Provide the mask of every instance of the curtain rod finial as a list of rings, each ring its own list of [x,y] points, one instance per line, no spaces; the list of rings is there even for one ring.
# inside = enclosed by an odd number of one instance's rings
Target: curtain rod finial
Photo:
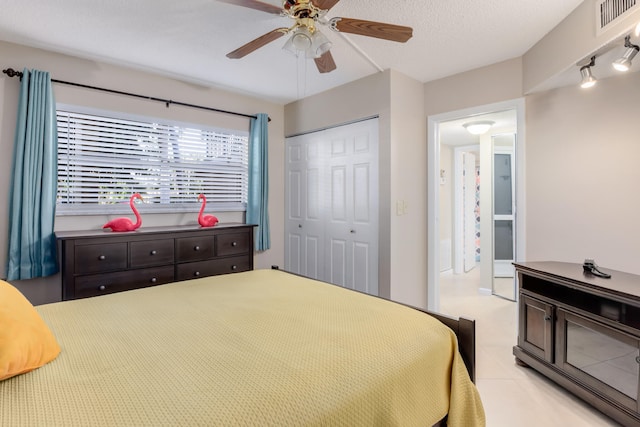
[[[11,68],[8,68],[3,70],[3,73],[8,75],[9,77],[13,77],[17,76],[21,78],[22,78],[23,74],[22,72],[16,71],[15,70]]]

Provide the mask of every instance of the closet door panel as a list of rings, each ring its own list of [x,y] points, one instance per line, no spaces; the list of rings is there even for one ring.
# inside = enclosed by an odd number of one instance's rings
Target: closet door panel
[[[286,195],[285,222],[285,270],[293,272],[298,274],[302,274],[300,254],[302,235],[302,204],[304,199],[304,195],[302,189],[303,172],[304,162],[302,156],[303,145],[300,140],[292,139],[288,144],[286,148],[286,159],[287,169],[285,175],[285,191]]]
[[[356,164],[353,169],[354,185],[353,207],[352,207],[354,214],[354,221],[360,223],[369,223],[370,221],[372,207],[371,203],[370,172],[370,164]]]
[[[372,293],[377,290],[371,288],[372,281],[370,275],[371,268],[370,263],[371,254],[370,253],[370,249],[371,245],[367,242],[358,242],[354,242],[352,247],[353,253],[353,264],[351,268],[353,276],[352,283],[353,281],[353,289],[363,292]]]
[[[343,239],[332,238],[329,245],[330,250],[329,261],[329,280],[331,283],[345,287],[349,287],[347,281],[347,272],[346,270],[347,262],[346,258],[347,254],[347,242]]]
[[[303,252],[305,255],[305,275],[314,279],[323,280],[321,277],[321,272],[319,262],[320,256],[321,236],[311,236],[307,235],[305,238],[305,247]]]
[[[301,236],[294,234],[288,234],[287,245],[287,259],[285,265],[285,270],[298,274],[302,274],[301,253]]]
[[[304,201],[302,229],[304,243],[300,253],[303,258],[302,275],[320,280],[326,280],[323,271],[325,262],[324,258],[325,220],[326,212],[324,196],[326,183],[324,182],[325,168],[322,148],[323,140],[315,136],[306,142],[304,151],[305,157],[304,192],[302,196]]]
[[[347,187],[346,189],[347,175],[345,165],[331,167],[331,221],[343,223],[347,220]]]

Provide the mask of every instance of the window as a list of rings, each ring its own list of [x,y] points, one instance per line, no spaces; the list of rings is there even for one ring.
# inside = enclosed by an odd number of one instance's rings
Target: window
[[[208,203],[216,210],[238,211],[246,210],[248,165],[248,132],[205,128],[199,125],[167,124],[154,119],[133,120],[67,111],[59,107],[57,114],[58,136],[58,179],[57,214],[125,213],[130,211],[127,202],[133,193],[140,193],[144,199],[144,207],[147,212],[184,212],[196,210],[200,206],[196,197],[201,193],[205,194]]]

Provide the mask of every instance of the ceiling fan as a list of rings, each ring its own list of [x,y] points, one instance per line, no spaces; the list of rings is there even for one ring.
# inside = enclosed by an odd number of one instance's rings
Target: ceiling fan
[[[357,19],[337,17],[326,19],[326,13],[341,0],[283,0],[282,8],[256,0],[217,0],[221,2],[232,4],[291,18],[296,22],[290,27],[277,28],[251,41],[226,55],[228,58],[237,59],[241,58],[275,40],[287,34],[293,34],[283,48],[296,53],[304,52],[308,58],[313,58],[320,73],[327,73],[336,69],[336,65],[330,51],[331,43],[319,30],[318,24],[325,26],[336,32],[356,34],[404,43],[412,37],[412,28],[403,26]]]

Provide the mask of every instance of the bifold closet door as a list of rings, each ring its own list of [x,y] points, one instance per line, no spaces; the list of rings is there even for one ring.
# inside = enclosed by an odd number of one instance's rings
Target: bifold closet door
[[[285,222],[286,242],[285,267],[297,273],[368,293],[378,295],[378,119],[373,119],[287,139],[286,188],[287,217]]]
[[[285,196],[286,204],[285,233],[285,269],[294,273],[320,280],[324,280],[324,246],[325,220],[323,211],[325,202],[323,194],[325,185],[322,181],[325,174],[323,162],[320,157],[321,141],[308,135],[296,136],[298,137],[287,138],[286,147]]]

